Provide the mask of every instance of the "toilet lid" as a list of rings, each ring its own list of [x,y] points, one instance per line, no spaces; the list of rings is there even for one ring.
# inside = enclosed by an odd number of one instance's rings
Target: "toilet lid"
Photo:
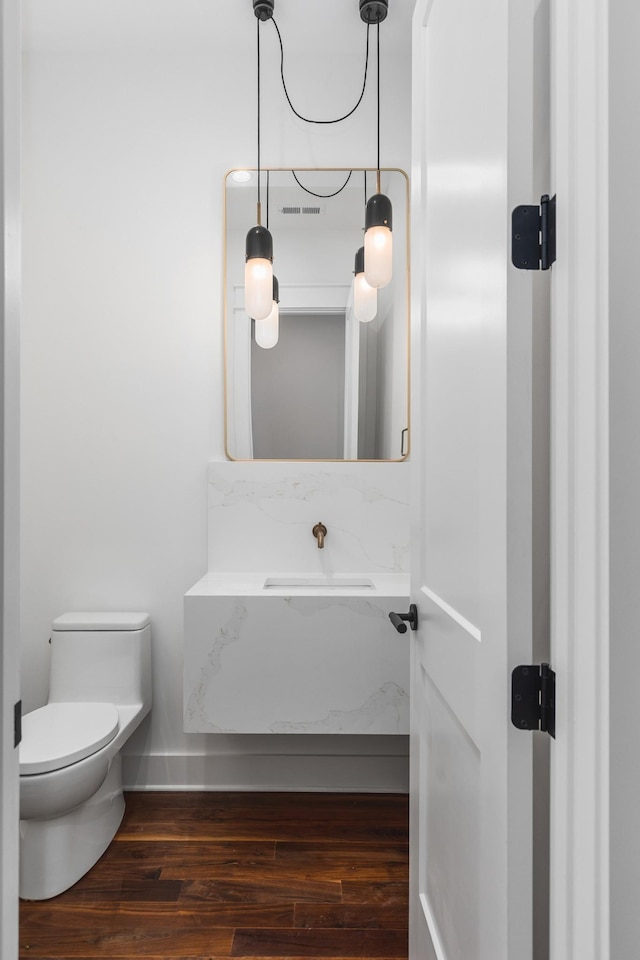
[[[117,708],[111,703],[52,702],[27,714],[22,719],[22,738],[19,749],[21,775],[33,775],[60,769],[90,756],[113,739],[119,727],[119,716]]]

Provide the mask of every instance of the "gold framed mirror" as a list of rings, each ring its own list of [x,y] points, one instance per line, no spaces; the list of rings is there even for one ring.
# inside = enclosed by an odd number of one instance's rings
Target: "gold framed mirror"
[[[356,252],[363,244],[366,199],[376,192],[376,170],[369,168],[262,169],[261,174],[262,222],[272,233],[274,250],[273,271],[279,286],[279,327],[277,343],[270,349],[261,348],[259,330],[244,309],[245,236],[256,221],[257,170],[229,170],[224,181],[224,270],[225,452],[231,460],[405,460],[409,451],[409,195],[407,174],[398,168],[381,168],[381,190],[391,201],[393,208],[393,274],[390,284],[377,290],[371,321],[359,322],[354,311],[354,267]]]

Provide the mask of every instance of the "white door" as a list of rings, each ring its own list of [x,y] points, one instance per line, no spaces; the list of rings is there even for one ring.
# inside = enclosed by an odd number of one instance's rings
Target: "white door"
[[[411,832],[410,960],[530,960],[532,951],[532,737],[510,724],[510,676],[516,664],[532,662],[532,434],[531,378],[532,272],[513,269],[510,260],[511,208],[536,201],[533,192],[533,22],[536,0],[418,0],[414,20],[414,55],[412,303],[413,327],[413,519],[412,598],[419,610],[419,629],[412,634]]]

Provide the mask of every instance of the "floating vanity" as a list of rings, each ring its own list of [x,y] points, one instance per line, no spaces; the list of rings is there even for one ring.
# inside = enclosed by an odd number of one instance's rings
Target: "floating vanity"
[[[199,733],[407,734],[409,726],[408,685],[410,634],[399,634],[389,619],[389,611],[407,611],[409,598],[408,463],[347,463],[211,462],[208,467],[208,573],[184,596],[184,730]]]
[[[322,576],[280,573],[276,575],[208,573],[185,595],[184,728],[186,732],[227,733],[407,734],[409,729],[409,639],[397,632],[389,620],[389,611],[407,609],[409,586],[406,573]]]

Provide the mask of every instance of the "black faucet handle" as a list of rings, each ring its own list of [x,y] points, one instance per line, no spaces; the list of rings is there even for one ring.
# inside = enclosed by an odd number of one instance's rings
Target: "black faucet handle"
[[[413,631],[417,630],[418,626],[418,613],[416,604],[410,604],[409,611],[408,613],[402,614],[391,612],[389,613],[389,617],[396,630],[400,633],[405,633],[407,630],[407,621]]]

